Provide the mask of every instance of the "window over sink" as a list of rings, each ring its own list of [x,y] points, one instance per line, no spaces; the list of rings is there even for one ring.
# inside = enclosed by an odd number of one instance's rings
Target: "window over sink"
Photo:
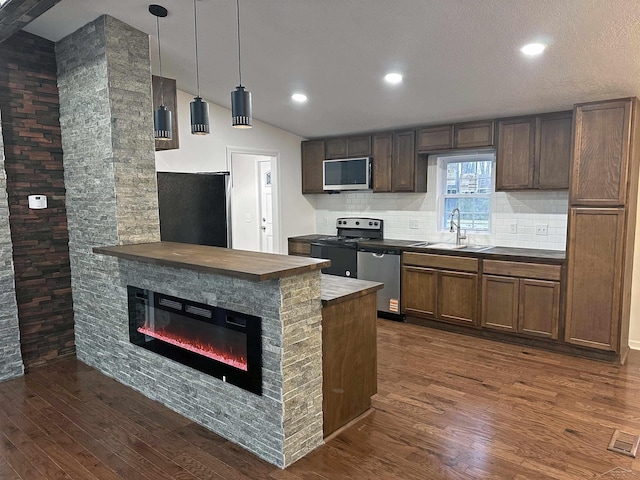
[[[483,233],[490,233],[491,227],[491,211],[492,195],[495,190],[495,179],[494,175],[495,153],[490,152],[438,157],[438,231],[449,231],[450,225],[451,212],[457,207],[460,211],[460,228],[468,232]]]

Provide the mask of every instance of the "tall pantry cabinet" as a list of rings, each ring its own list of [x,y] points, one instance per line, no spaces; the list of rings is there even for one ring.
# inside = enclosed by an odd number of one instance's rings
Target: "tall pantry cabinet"
[[[575,105],[574,113],[574,139],[568,218],[566,314],[564,338],[567,343],[604,351],[624,362],[628,349],[632,275],[639,174],[638,124],[639,116],[637,98],[623,99]]]

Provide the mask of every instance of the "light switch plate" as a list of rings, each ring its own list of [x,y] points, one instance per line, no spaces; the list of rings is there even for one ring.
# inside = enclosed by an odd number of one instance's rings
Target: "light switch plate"
[[[511,221],[509,225],[509,233],[512,234],[517,234],[517,221]]]
[[[411,219],[410,222],[410,229],[418,229],[418,220],[416,219]]]

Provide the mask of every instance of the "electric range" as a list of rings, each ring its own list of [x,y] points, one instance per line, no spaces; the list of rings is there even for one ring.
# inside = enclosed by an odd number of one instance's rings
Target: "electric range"
[[[357,278],[357,252],[358,242],[383,238],[383,220],[378,219],[355,217],[344,217],[336,219],[337,235],[322,237],[311,243],[311,257],[331,260],[331,266],[321,270],[324,273],[353,278]]]

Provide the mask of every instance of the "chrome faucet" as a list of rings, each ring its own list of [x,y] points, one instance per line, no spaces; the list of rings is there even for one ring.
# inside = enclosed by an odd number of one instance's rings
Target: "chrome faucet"
[[[456,236],[456,245],[461,245],[461,240],[466,240],[466,232],[461,234],[460,223],[460,210],[456,207],[451,211],[450,216],[450,232],[453,233],[455,226]],[[457,224],[454,220],[454,216],[457,212]]]

